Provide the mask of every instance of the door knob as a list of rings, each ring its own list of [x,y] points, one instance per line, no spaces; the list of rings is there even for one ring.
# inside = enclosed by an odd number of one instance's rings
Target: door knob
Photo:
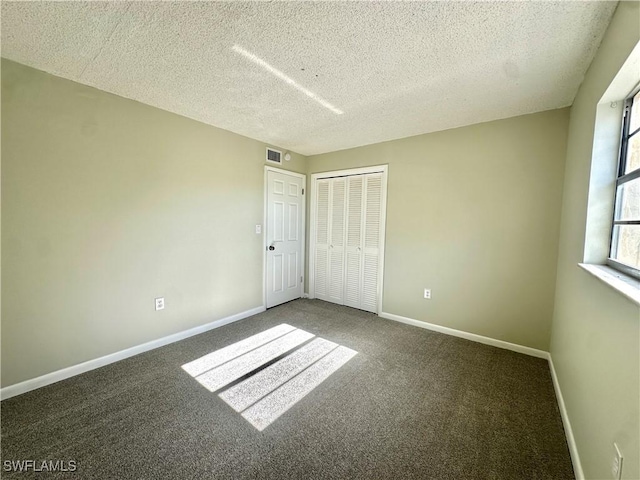
[[[273,245],[271,245],[267,248],[271,251],[275,250],[275,246]]]

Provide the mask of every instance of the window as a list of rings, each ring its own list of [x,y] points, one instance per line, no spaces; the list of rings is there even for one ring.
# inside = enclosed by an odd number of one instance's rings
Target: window
[[[616,192],[609,261],[610,266],[640,279],[640,90],[636,90],[625,102],[624,114],[619,162],[616,184]]]

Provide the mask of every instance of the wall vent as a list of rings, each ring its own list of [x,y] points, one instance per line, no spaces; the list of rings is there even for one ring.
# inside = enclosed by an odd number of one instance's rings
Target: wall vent
[[[282,152],[280,151],[269,148],[267,148],[266,151],[266,161],[271,162],[269,163],[281,164],[282,162]]]

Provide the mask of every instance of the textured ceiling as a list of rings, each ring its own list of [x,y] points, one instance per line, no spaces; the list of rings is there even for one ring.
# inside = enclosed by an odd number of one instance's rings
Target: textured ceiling
[[[310,155],[570,105],[613,13],[616,2],[120,2],[2,2],[2,56],[30,66],[303,154]]]

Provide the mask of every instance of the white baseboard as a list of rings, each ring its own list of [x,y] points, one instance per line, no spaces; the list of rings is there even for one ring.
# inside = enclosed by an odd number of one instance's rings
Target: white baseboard
[[[204,332],[211,330],[265,311],[264,305],[211,322],[207,324],[186,330],[155,340],[79,364],[12,385],[0,389],[0,400],[4,400],[74,376],[127,358]]]
[[[561,390],[550,353],[548,357],[552,379],[560,412],[571,457],[575,476],[577,480],[584,480],[585,476],[582,467],[579,454],[568,415]]]
[[[383,318],[392,320],[411,325],[430,330],[445,334],[462,338],[476,342],[509,350],[535,357],[548,359],[548,352],[541,350],[504,341],[442,326],[397,315],[385,312],[382,312],[378,315]]]

